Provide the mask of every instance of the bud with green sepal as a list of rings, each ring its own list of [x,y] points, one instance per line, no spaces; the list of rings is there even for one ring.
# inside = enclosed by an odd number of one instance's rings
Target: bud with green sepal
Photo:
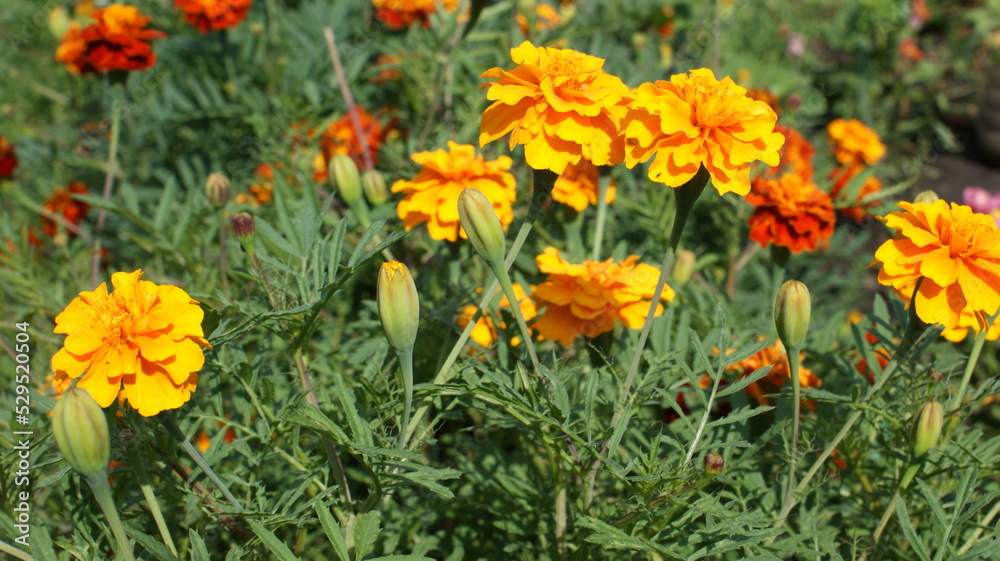
[[[395,351],[401,367],[404,390],[404,406],[400,424],[399,449],[405,448],[412,400],[413,382],[412,356],[419,323],[419,301],[414,281],[407,266],[397,261],[384,262],[379,271],[377,286],[377,307],[382,326],[388,341]]]

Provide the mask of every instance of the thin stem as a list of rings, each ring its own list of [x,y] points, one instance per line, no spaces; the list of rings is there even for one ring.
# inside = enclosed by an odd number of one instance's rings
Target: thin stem
[[[324,450],[333,469],[341,490],[342,497],[347,505],[352,505],[352,497],[337,446],[328,438],[324,436],[321,440]],[[294,361],[302,390],[306,392],[307,399],[312,407],[319,411],[320,409],[318,401],[313,390],[313,386],[304,355],[301,347],[295,350]]]
[[[270,285],[266,274],[256,254],[252,254],[251,259],[252,263],[260,276],[266,292],[268,296],[269,303],[271,304],[273,310],[280,311],[275,295],[275,294]]]
[[[801,405],[799,372],[800,368],[799,348],[786,349],[789,366],[789,376],[792,382],[793,416],[793,428],[786,489],[785,507],[789,507],[793,500],[795,485],[795,472],[798,460],[798,445],[800,426]]]
[[[608,206],[606,198],[611,178],[609,173],[608,175],[600,176],[598,182],[598,192],[597,215],[592,246],[592,254],[591,259],[594,261],[600,261],[602,244],[604,236],[604,231],[606,222]]]
[[[909,485],[919,469],[919,463],[911,464],[908,467],[883,515],[880,520],[872,536],[872,546],[877,545],[878,542],[888,523],[895,511],[897,503],[902,493]]]
[[[948,411],[950,414],[956,412],[964,399],[966,392],[986,339],[987,330],[980,331],[975,340],[968,360],[963,375],[958,391],[953,395]]]
[[[975,531],[960,549],[957,554],[961,555],[967,552],[973,546],[975,542],[982,534],[985,528],[990,526],[993,520],[1000,512],[1000,501],[998,501],[990,511],[986,515],[978,525]]]
[[[721,10],[722,0],[715,0],[714,4],[713,23],[713,32],[712,63],[712,68],[714,72],[720,72],[721,28]]]
[[[520,308],[520,304],[513,289],[511,281],[508,273],[502,264],[498,263],[489,263],[490,267],[499,281],[509,303],[523,337],[531,361],[536,374],[540,374],[540,369],[539,362],[533,342],[531,333],[527,326]]]
[[[374,169],[374,165],[370,150],[367,136],[364,130],[345,75],[337,47],[334,33],[331,27],[327,26],[323,30],[336,77],[347,107],[347,111],[353,126],[355,134],[361,146],[364,165],[366,170]]]
[[[29,554],[6,543],[7,542],[0,541],[0,552],[7,554],[23,561],[34,561],[34,558]]]
[[[177,552],[168,528],[161,512],[156,495],[153,491],[151,482],[145,468],[144,463],[135,443],[133,439],[125,444],[126,453],[128,454],[129,462],[133,469],[140,483],[140,487],[148,505],[162,539],[165,544],[173,555],[177,556]]]
[[[218,476],[205,461],[201,455],[194,447],[181,430],[176,421],[169,412],[157,416],[157,418],[174,437],[199,468],[204,472],[223,494],[230,503],[240,509],[244,508]]]
[[[403,379],[404,399],[403,411],[400,423],[399,443],[398,448],[404,451],[407,441],[408,427],[410,419],[413,389],[413,369],[412,350],[403,352],[397,352],[397,357],[400,364]]]
[[[121,125],[121,117],[124,100],[117,85],[113,85],[111,91],[112,100],[111,109],[111,126],[108,158],[102,197],[103,202],[109,201],[112,193],[116,166],[116,155],[118,149]],[[98,275],[100,266],[101,248],[101,234],[104,228],[107,212],[106,208],[102,207],[99,211],[94,232],[94,246],[91,265],[92,286],[96,287],[98,283]]]
[[[711,413],[714,402],[722,376],[722,372],[717,372],[709,398],[706,405],[706,409],[702,416],[700,423],[685,459],[685,463],[690,462],[693,458],[697,446],[706,426]]]
[[[118,557],[131,561],[135,561],[131,546],[129,542],[112,497],[106,471],[102,470],[97,476],[86,479],[107,519],[118,545]]]
[[[229,295],[228,274],[226,239],[226,218],[220,209],[219,216],[219,224],[218,241],[220,250],[219,253],[219,273],[222,292],[228,299]]]

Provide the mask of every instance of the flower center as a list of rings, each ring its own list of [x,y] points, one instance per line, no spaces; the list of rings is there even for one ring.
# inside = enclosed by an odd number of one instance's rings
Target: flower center
[[[583,56],[579,53],[559,53],[558,55],[549,57],[541,62],[540,68],[543,74],[549,76],[567,78],[564,87],[579,90],[587,89],[589,83],[578,80],[579,76],[585,73],[583,66]]]

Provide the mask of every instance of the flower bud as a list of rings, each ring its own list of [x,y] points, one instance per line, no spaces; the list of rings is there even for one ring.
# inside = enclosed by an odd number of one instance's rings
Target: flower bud
[[[723,471],[724,465],[724,457],[717,453],[709,453],[704,456],[703,460],[704,470],[706,474],[717,475]]]
[[[783,284],[779,291],[775,304],[774,315],[776,330],[779,337],[787,349],[792,350],[800,349],[806,335],[810,321],[811,307],[810,293],[804,284],[795,280],[790,280]]]
[[[921,406],[916,415],[912,433],[912,443],[914,456],[919,457],[924,455],[937,445],[942,429],[944,417],[944,411],[940,403],[932,399]]]
[[[926,190],[917,194],[913,201],[915,203],[926,203],[928,204],[933,203],[939,200],[939,196],[932,190]]]
[[[397,261],[384,262],[379,271],[377,287],[377,301],[378,311],[383,329],[390,344],[397,353],[412,352],[417,333],[419,320],[419,301],[414,282],[409,270],[405,265]]]
[[[334,154],[331,158],[329,164],[329,176],[338,192],[341,199],[351,207],[361,198],[361,181],[359,171],[357,165],[351,157],[345,154]]]
[[[103,477],[109,462],[110,448],[109,430],[103,410],[86,390],[76,387],[65,390],[55,406],[52,420],[53,424],[53,434],[58,448],[72,468],[88,478]]]
[[[370,203],[377,206],[385,202],[389,196],[389,191],[386,182],[382,173],[377,170],[372,169],[364,172],[361,177],[361,182],[365,195]]]
[[[492,266],[496,264],[502,265],[506,249],[503,229],[491,202],[483,193],[476,189],[469,188],[463,190],[458,199],[458,211],[461,224],[467,236],[476,250],[485,261]]]
[[[254,252],[254,238],[255,230],[253,216],[245,212],[240,212],[233,216],[230,223],[231,229],[234,236],[241,244],[246,252],[252,256]]]
[[[221,207],[225,205],[229,198],[230,190],[230,181],[224,174],[216,172],[209,175],[206,181],[206,195],[211,204],[216,207]]]
[[[692,251],[688,250],[679,251],[672,271],[671,278],[676,284],[681,285],[685,284],[692,278],[695,268],[696,256]]]

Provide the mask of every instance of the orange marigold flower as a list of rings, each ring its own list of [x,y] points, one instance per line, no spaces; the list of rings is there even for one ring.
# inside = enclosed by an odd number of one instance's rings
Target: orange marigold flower
[[[494,102],[482,115],[479,142],[482,146],[510,132],[509,147],[524,144],[526,163],[534,169],[548,169],[560,175],[568,165],[578,163],[583,157],[597,165],[612,165],[622,162],[624,157],[624,142],[619,128],[626,112],[625,103],[629,95],[628,89],[620,79],[601,70],[605,60],[568,49],[537,47],[526,41],[511,50],[512,61],[517,65],[511,72],[495,67],[482,74],[483,78],[497,80],[480,86],[488,89],[487,98]]]
[[[886,150],[877,133],[857,119],[836,119],[828,124],[827,129],[829,139],[834,149],[834,154],[838,163],[845,165],[862,164],[872,166],[885,156]]]
[[[70,183],[64,188],[56,188],[46,201],[43,207],[45,211],[53,214],[60,215],[69,223],[75,226],[79,224],[85,217],[90,208],[89,204],[73,199],[70,195],[77,194],[89,194],[89,190],[83,182],[75,181]],[[42,216],[42,230],[45,235],[52,237],[56,235],[58,228],[56,221],[48,217]],[[75,235],[72,231],[68,235]]]
[[[13,175],[13,171],[18,166],[18,161],[15,154],[15,147],[9,143],[6,137],[0,136],[0,179],[7,178]]]
[[[788,173],[775,180],[755,180],[751,191],[746,197],[746,201],[757,208],[749,220],[750,238],[764,247],[770,244],[787,248],[792,252],[813,251],[821,245],[825,247],[827,241],[833,234],[836,221],[833,205],[828,195],[814,184],[793,173]]]
[[[779,340],[750,357],[726,367],[725,371],[733,371],[738,373],[738,378],[746,377],[761,368],[772,366],[771,370],[762,378],[744,388],[744,392],[760,406],[765,406],[770,404],[766,395],[778,393],[783,385],[790,377],[790,369],[786,352]],[[800,365],[799,377],[800,387],[805,388],[821,387],[822,381],[809,369]],[[815,409],[815,403],[810,401],[803,401],[804,405],[811,409]],[[800,361],[806,354],[800,350]],[[763,336],[758,340],[764,340]]]
[[[211,439],[205,430],[200,430],[196,437],[194,443],[201,453],[205,453],[209,448],[211,444]],[[226,445],[231,443],[236,439],[236,434],[232,428],[227,428],[223,437],[223,441]],[[216,420],[217,427],[221,429],[225,426],[225,423]],[[230,415],[226,415],[227,419]]]
[[[151,47],[150,40],[165,37],[164,33],[144,28],[150,19],[143,15],[133,6],[113,4],[93,12],[91,17],[97,22],[81,29],[73,22],[62,39],[56,53],[56,60],[65,63],[69,71],[74,74],[96,73],[117,70],[130,71],[146,69],[154,65],[157,58]]]
[[[419,21],[425,28],[430,26],[429,16],[438,10],[438,0],[372,0],[376,17],[392,29],[403,29],[409,27]],[[450,12],[455,10],[458,4],[458,0],[440,0],[442,7]]]
[[[581,264],[570,264],[561,257],[556,248],[548,247],[535,259],[539,270],[548,275],[546,281],[535,288],[532,297],[544,311],[541,318],[532,325],[543,338],[557,341],[567,346],[581,334],[591,338],[612,330],[616,319],[629,328],[637,329],[642,326],[651,303],[659,273],[658,268],[637,262],[640,257],[633,255],[618,263],[610,259],[603,261],[586,261]],[[672,301],[675,294],[671,287],[666,285],[660,300]],[[656,311],[658,317],[663,311],[663,305],[658,303]]]
[[[402,76],[400,69],[403,60],[397,56],[385,54],[379,54],[374,61],[374,68],[379,72],[369,80],[373,83],[381,85],[400,80]]]
[[[258,206],[269,203],[272,200],[274,191],[274,167],[267,163],[261,163],[255,170],[256,183],[252,184],[248,187],[249,193],[238,193],[236,196],[236,202],[242,204],[249,204],[254,206]]]
[[[626,164],[631,167],[655,157],[649,167],[648,176],[653,180],[674,187],[680,187],[694,177],[703,165],[711,175],[712,183],[720,194],[731,192],[746,196],[750,189],[750,163],[758,159],[773,167],[779,163],[779,151],[785,138],[774,130],[777,118],[774,112],[766,103],[747,98],[745,88],[735,84],[729,76],[718,82],[710,69],[697,69],[688,74],[673,75],[670,81],[660,81],[640,85],[629,108],[625,133],[627,145]]]
[[[583,211],[587,206],[598,204],[598,187],[599,175],[597,166],[585,159],[581,159],[578,164],[569,164],[555,182],[551,195],[554,200],[571,207],[577,211]],[[609,184],[606,194],[606,201],[609,205],[614,202],[616,195],[616,189],[613,181]]]
[[[913,62],[919,62],[923,60],[925,56],[923,51],[922,51],[913,37],[905,38],[899,45],[898,48],[900,56]]]
[[[328,167],[330,159],[336,154],[348,154],[360,169],[366,169],[365,152],[362,142],[357,135],[350,114],[344,116],[330,124],[320,137],[321,147],[313,162],[314,180],[319,182],[328,180]],[[360,106],[356,106],[357,111],[368,154],[373,165],[378,165],[378,152],[385,135],[382,126],[375,116],[369,113]]]
[[[391,188],[392,193],[404,193],[404,198],[397,204],[397,212],[407,231],[422,223],[427,223],[428,231],[432,239],[454,241],[467,236],[460,223],[458,211],[458,198],[462,191],[468,188],[474,188],[482,192],[492,204],[502,225],[506,229],[513,219],[512,203],[516,200],[516,179],[509,172],[512,162],[508,156],[501,156],[496,160],[485,161],[481,155],[476,154],[473,145],[461,145],[448,140],[448,151],[442,150],[414,153],[410,158],[423,168],[413,179],[396,181]]]
[[[62,393],[71,386],[72,380],[65,372],[57,373],[54,372],[47,374],[45,381],[45,387],[51,390],[52,397],[57,400],[61,397]]]
[[[507,325],[497,314],[487,313],[482,315],[475,325],[470,335],[472,340],[483,348],[491,347],[498,337],[497,328],[506,329]],[[527,295],[523,287],[518,283],[511,283],[523,316],[526,322],[531,320],[537,316],[537,309],[533,301]],[[462,307],[455,319],[456,323],[461,329],[465,329],[478,309],[475,305],[467,305]],[[511,306],[507,297],[503,296],[500,302],[500,310],[509,310]],[[510,339],[513,346],[520,345],[520,337],[515,336]],[[483,289],[479,288],[476,293],[481,293]]]
[[[207,33],[211,31],[234,27],[245,19],[253,0],[174,0],[174,6],[182,10],[187,23],[196,27],[203,33]]]
[[[536,31],[540,32],[557,29],[562,22],[562,18],[560,14],[552,5],[545,3],[541,3],[535,6],[536,17],[534,19],[535,23],[534,26]],[[519,12],[515,16],[515,20],[519,28],[523,35],[530,35],[530,30],[528,18],[524,14]]]
[[[932,203],[898,203],[903,210],[879,219],[896,231],[894,238],[886,242],[876,251],[874,263],[882,263],[878,278],[880,283],[901,290],[923,277],[915,302],[918,317],[927,324],[938,323],[949,329],[963,326],[962,313],[967,312],[975,318],[977,330],[987,329],[986,317],[995,313],[1000,305],[1000,231],[991,216],[974,213],[970,207],[938,200]]]
[[[761,88],[755,88],[753,89],[748,89],[746,94],[748,98],[766,103],[774,111],[776,116],[780,117],[781,111],[779,104],[780,99],[768,90]]]
[[[774,130],[785,137],[785,141],[779,152],[780,161],[777,166],[766,169],[759,177],[763,179],[774,179],[785,173],[793,173],[801,177],[808,182],[813,180],[814,172],[812,160],[816,151],[811,143],[794,128],[778,124]]]
[[[129,404],[143,416],[152,416],[164,410],[177,408],[188,401],[198,382],[198,372],[204,364],[203,347],[210,348],[202,331],[203,309],[180,287],[141,281],[142,270],[129,273],[119,272],[112,275],[113,292],[109,293],[105,282],[91,292],[83,291],[55,319],[55,333],[67,335],[63,347],[52,357],[52,368],[57,376],[64,375],[74,379],[82,377],[76,385],[87,390],[101,407],[112,405],[121,390]]]

